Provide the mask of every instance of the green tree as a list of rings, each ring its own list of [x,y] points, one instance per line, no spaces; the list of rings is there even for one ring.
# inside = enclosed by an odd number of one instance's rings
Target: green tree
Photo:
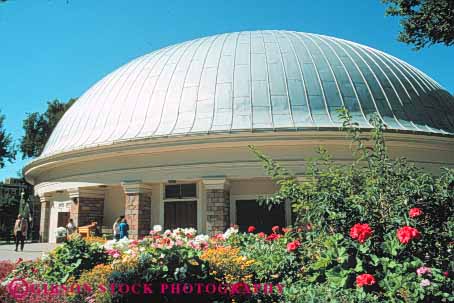
[[[77,99],[72,98],[65,103],[58,100],[49,101],[47,109],[44,113],[35,112],[27,114],[27,118],[23,122],[23,128],[26,134],[21,138],[20,149],[23,154],[23,158],[30,157],[36,157],[40,155],[44,148],[46,143],[57,124],[66,111]]]
[[[5,164],[5,161],[9,161],[11,163],[15,160],[16,152],[15,147],[11,134],[7,133],[3,126],[5,116],[0,113],[0,168],[3,168]]]
[[[454,44],[454,0],[382,0],[383,3],[387,4],[386,15],[402,17],[401,21],[402,29],[398,36],[398,40],[407,44],[414,45],[416,50],[435,44],[441,43],[450,46]]]

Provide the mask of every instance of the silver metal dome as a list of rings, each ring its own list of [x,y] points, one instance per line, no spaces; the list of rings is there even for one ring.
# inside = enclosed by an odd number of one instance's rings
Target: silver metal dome
[[[361,127],[369,128],[368,120],[371,114],[377,112],[390,130],[454,134],[454,98],[432,79],[414,67],[394,57],[369,47],[340,39],[320,35],[287,31],[254,31],[222,34],[194,40],[167,47],[138,58],[114,71],[90,88],[65,114],[53,132],[41,156],[45,157],[57,153],[140,138],[220,132],[275,130],[302,130],[310,128],[330,128],[340,126],[336,109],[344,106],[348,108]]]

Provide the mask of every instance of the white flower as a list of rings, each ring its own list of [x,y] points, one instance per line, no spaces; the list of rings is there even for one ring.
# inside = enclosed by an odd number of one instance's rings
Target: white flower
[[[231,227],[229,228],[228,228],[224,234],[224,239],[228,239],[231,235],[236,234],[238,233],[238,229],[234,228],[235,227]]]
[[[153,227],[153,231],[157,233],[161,232],[163,228],[162,227],[161,225],[154,225]]]
[[[424,279],[420,282],[420,286],[422,287],[425,287],[431,285],[431,284],[430,280],[426,279]]]
[[[194,240],[194,241],[199,243],[202,242],[207,242],[209,240],[209,236],[207,235],[197,235]]]
[[[193,235],[197,234],[197,230],[193,228],[186,228],[182,231],[186,234],[190,234]]]
[[[109,250],[113,249],[113,248],[116,243],[116,241],[114,240],[110,240],[106,242],[105,242],[103,246],[106,250]]]

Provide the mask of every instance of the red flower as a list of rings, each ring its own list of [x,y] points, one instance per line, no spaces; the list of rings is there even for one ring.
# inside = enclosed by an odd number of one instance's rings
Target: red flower
[[[23,260],[23,259],[19,257],[16,262],[16,264],[18,264],[22,262]]]
[[[272,232],[275,233],[277,233],[279,230],[279,226],[273,226],[272,228]]]
[[[262,232],[261,232],[257,234],[260,238],[266,238],[266,234]]]
[[[376,283],[376,281],[372,274],[362,274],[356,277],[356,285],[359,287],[361,287],[365,285],[372,285]]]
[[[443,271],[443,275],[446,277],[449,277],[449,273],[450,272],[446,271],[444,273]]]
[[[281,235],[274,233],[272,234],[270,234],[266,239],[266,240],[271,241],[278,239],[282,236]]]
[[[360,243],[364,243],[371,235],[373,231],[367,223],[363,224],[357,223],[350,229],[350,235],[352,239],[357,239]]]
[[[300,248],[301,244],[298,240],[295,240],[287,244],[287,251],[290,252],[295,251],[299,246]]]
[[[249,226],[247,231],[249,232],[247,233],[253,233],[256,229],[257,228],[253,226]]]
[[[411,208],[409,211],[409,216],[410,218],[414,218],[419,216],[423,214],[423,211],[419,208]]]
[[[406,244],[410,241],[415,238],[419,238],[421,235],[419,231],[415,228],[409,226],[405,226],[397,230],[397,236],[399,240],[402,244]]]
[[[285,234],[293,230],[291,229],[293,228],[282,228],[283,233]]]

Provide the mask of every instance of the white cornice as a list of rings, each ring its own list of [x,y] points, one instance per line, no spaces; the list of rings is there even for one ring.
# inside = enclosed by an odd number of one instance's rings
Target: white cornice
[[[50,193],[43,193],[39,195],[40,201],[42,203],[49,202],[52,197],[52,194]]]
[[[228,190],[228,189],[230,185],[228,180],[227,179],[215,178],[213,179],[203,179],[202,182],[206,190],[207,189],[217,189]]]
[[[150,195],[151,195],[152,191],[152,187],[150,185],[142,183],[142,181],[140,180],[129,180],[127,181],[122,181],[121,184],[126,195],[127,194],[133,194],[144,193]]]
[[[69,196],[71,199],[76,198],[82,198],[80,197],[87,198],[104,198],[105,194],[105,191],[101,189],[87,188],[69,188],[68,191]]]
[[[279,145],[283,143],[301,145],[313,144],[316,140],[318,145],[322,142],[329,142],[333,144],[349,144],[350,140],[345,137],[345,132],[328,129],[321,129],[317,130],[287,131],[272,132],[270,131],[257,133],[243,132],[227,134],[212,134],[141,139],[129,141],[122,141],[104,145],[89,147],[84,149],[65,152],[49,156],[45,158],[38,158],[29,163],[23,168],[27,181],[34,181],[34,178],[47,170],[63,165],[97,159],[116,157],[123,155],[162,153],[173,151],[183,151],[226,146],[234,147],[245,146],[249,144],[262,145]],[[454,146],[454,140],[452,136],[444,136],[425,133],[417,133],[387,132],[385,135],[388,145],[416,145],[427,148],[435,148],[439,150],[452,150]],[[363,136],[369,136],[365,130]]]

